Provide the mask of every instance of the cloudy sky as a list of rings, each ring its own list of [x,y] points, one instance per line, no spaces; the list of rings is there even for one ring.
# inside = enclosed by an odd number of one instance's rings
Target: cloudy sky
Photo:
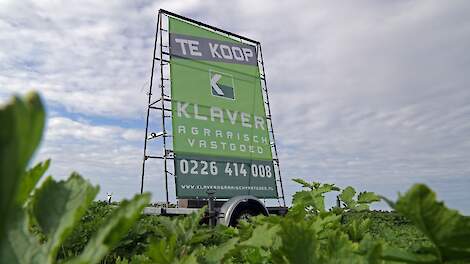
[[[470,2],[466,1],[147,1],[0,1],[0,101],[5,101],[13,94],[21,94],[32,89],[40,91],[47,103],[48,121],[45,137],[36,160],[52,158],[51,174],[60,179],[66,178],[74,169],[101,187],[100,199],[104,198],[106,192],[113,192],[116,199],[128,197],[139,191],[148,83],[150,76],[157,9],[162,8],[258,40],[262,43],[272,110],[286,192],[289,197],[300,188],[289,179],[296,178],[334,183],[342,187],[351,185],[360,190],[374,191],[392,199],[418,181],[430,185],[449,206],[470,215],[470,15]],[[164,200],[160,163],[151,161],[145,189],[153,192],[153,200]],[[152,144],[151,149],[158,152],[158,146]],[[376,208],[387,208],[382,204]]]

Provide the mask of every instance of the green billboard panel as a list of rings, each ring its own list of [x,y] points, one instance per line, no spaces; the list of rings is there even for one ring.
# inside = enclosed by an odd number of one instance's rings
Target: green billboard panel
[[[171,77],[173,146],[176,183],[176,194],[178,198],[198,198],[207,197],[207,190],[214,190],[216,198],[228,198],[238,195],[250,194],[262,198],[277,198],[277,190],[270,141],[258,66],[256,46],[246,44],[198,26],[173,18],[169,18],[170,69]]]

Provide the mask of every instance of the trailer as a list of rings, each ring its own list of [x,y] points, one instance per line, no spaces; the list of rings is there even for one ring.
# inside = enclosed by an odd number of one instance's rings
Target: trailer
[[[237,225],[240,220],[246,220],[253,216],[262,215],[268,216],[269,215],[284,215],[288,212],[288,208],[283,206],[265,206],[264,203],[254,196],[236,196],[227,201],[214,201],[214,207],[210,206],[208,208],[204,222],[211,225],[220,224],[233,227]],[[144,214],[148,215],[169,216],[175,216],[186,215],[198,212],[203,206],[209,205],[202,200],[198,200],[198,207],[190,208],[178,207],[174,208],[158,207],[148,207],[144,208]]]
[[[165,10],[160,9],[158,13],[148,97],[142,168],[140,192],[143,193],[147,167],[150,160],[158,160],[162,162],[166,202],[165,206],[145,208],[144,214],[171,216],[190,214],[207,205],[207,223],[236,226],[240,220],[257,215],[284,215],[287,211],[269,101],[266,76],[260,42]],[[174,183],[178,204],[177,208],[169,208],[169,180],[170,176],[174,179]],[[263,200],[277,200],[278,206],[266,206]],[[153,123],[156,112],[160,123],[158,127]]]

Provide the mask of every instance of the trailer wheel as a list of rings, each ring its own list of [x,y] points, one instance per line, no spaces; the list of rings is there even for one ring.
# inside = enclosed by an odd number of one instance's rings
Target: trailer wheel
[[[252,217],[255,216],[262,214],[261,212],[257,212],[253,210],[247,209],[244,210],[239,212],[232,215],[232,219],[231,217],[229,226],[235,227],[238,226],[239,222],[243,220],[247,221],[248,220]]]
[[[256,216],[254,213],[248,210],[241,212],[238,217],[238,221],[242,221],[242,220],[246,221],[250,219],[251,217]]]
[[[238,205],[233,212],[230,218],[229,225],[230,226],[234,227],[238,226],[239,222],[243,220],[247,220],[251,218],[252,217],[260,215],[267,215],[266,210],[264,206],[254,201],[246,201],[248,202],[243,202],[239,204]]]
[[[220,214],[219,223],[229,226],[236,227],[241,220],[247,220],[253,216],[262,215],[268,216],[269,212],[261,201],[257,198],[249,195],[239,196],[232,197],[228,202],[224,203],[220,210]]]

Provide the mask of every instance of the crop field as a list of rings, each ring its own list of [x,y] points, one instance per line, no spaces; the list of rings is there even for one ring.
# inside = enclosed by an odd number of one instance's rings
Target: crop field
[[[380,211],[365,211],[345,214],[342,220],[344,227],[354,221],[359,221],[370,220],[370,225],[366,233],[370,235],[373,240],[382,240],[387,244],[397,248],[417,253],[419,248],[432,245],[430,241],[411,223],[405,218],[394,212]],[[146,252],[152,240],[165,240],[168,226],[166,223],[170,221],[184,221],[182,216],[178,220],[160,216],[141,216],[116,247],[109,252],[104,258],[103,263],[113,263],[117,260],[132,259],[137,262],[147,259],[148,255]],[[90,207],[68,239],[64,243],[58,255],[58,259],[66,259],[80,254],[83,250],[89,238],[96,232],[98,227],[104,224],[105,217],[109,215],[113,209],[113,207],[104,202],[93,202]],[[199,232],[205,233],[211,238],[206,240],[204,247],[219,246],[232,238],[240,235],[240,230],[218,226],[214,231],[205,226],[196,226]],[[188,244],[178,246],[196,247],[189,242]],[[244,262],[252,259],[243,259],[239,262]],[[259,261],[254,263],[263,263],[262,259],[259,259]],[[173,263],[170,261],[167,262],[163,261],[160,263]],[[246,258],[252,257],[247,255]]]
[[[0,219],[0,263],[274,263],[470,263],[470,218],[446,207],[426,185],[416,184],[394,202],[371,192],[358,192],[351,186],[341,189],[334,185],[294,179],[299,185],[299,191],[294,194],[292,204],[286,216],[253,217],[246,221],[241,221],[236,229],[220,225],[213,228],[200,223],[205,213],[205,208],[191,215],[171,218],[167,217],[142,216],[142,209],[150,204],[150,194],[137,195],[133,198],[113,206],[94,201],[100,188],[91,184],[75,172],[68,179],[59,181],[50,176],[40,181],[50,165],[50,160],[39,163],[28,169],[28,164],[40,141],[45,121],[44,108],[38,95],[33,93],[23,98],[15,98],[0,110],[0,150],[0,182],[1,194],[0,211],[4,214]],[[395,210],[390,212],[369,211],[369,205],[383,199]],[[325,207],[325,193],[337,193],[341,206]]]

